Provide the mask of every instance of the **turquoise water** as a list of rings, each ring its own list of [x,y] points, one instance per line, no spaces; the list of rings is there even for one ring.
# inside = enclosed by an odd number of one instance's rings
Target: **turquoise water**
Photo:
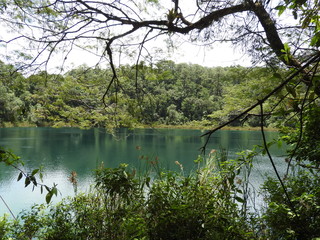
[[[74,194],[73,186],[68,180],[71,171],[77,171],[79,189],[86,192],[92,183],[92,172],[102,163],[107,167],[117,167],[121,163],[125,163],[143,172],[146,163],[157,159],[161,167],[176,171],[181,170],[175,161],[179,161],[187,172],[195,168],[194,160],[201,154],[199,149],[205,144],[205,138],[200,137],[204,132],[199,130],[139,129],[135,130],[121,129],[112,136],[103,129],[82,130],[75,128],[2,128],[0,132],[0,145],[10,149],[25,162],[24,170],[29,171],[43,164],[45,172],[44,183],[50,186],[54,183],[58,184],[59,196],[53,198],[55,203],[63,197]],[[40,194],[40,189],[24,188],[23,181],[17,183],[18,171],[0,163],[0,194],[15,214],[35,203],[45,203],[45,196]],[[261,133],[257,131],[219,131],[211,138],[206,150],[207,154],[213,149],[226,149],[231,159],[236,157],[236,153],[242,150],[251,149],[253,145],[262,144]],[[256,167],[252,176],[254,181],[261,182],[265,173],[273,173],[268,158],[260,157],[255,162]],[[272,152],[274,158],[280,168],[284,165],[283,156],[283,150],[275,148]],[[0,215],[8,211],[0,198]],[[277,137],[277,132],[266,132],[267,138],[271,139]]]

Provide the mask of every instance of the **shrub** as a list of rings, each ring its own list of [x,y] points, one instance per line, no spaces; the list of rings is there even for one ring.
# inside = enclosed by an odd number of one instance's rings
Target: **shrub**
[[[213,158],[195,172],[185,177],[183,171],[179,173],[173,172],[158,172],[158,175],[150,173],[143,176],[137,176],[134,171],[128,171],[126,164],[114,169],[101,168],[96,171],[96,185],[94,190],[86,194],[79,194],[74,197],[68,197],[55,206],[47,205],[36,205],[28,212],[22,213],[19,218],[10,229],[8,236],[14,239],[45,239],[50,240],[67,239],[107,239],[118,240],[143,239],[158,240],[162,239],[179,240],[197,239],[201,240],[212,239],[252,239],[253,235],[246,222],[246,218],[241,213],[239,206],[243,199],[236,195],[241,191],[235,185],[235,170],[239,167],[237,162],[224,162],[217,166],[217,159]],[[7,224],[6,218],[0,223],[0,233],[3,228],[1,224],[3,221]]]
[[[224,164],[221,170],[217,169],[216,159],[211,159],[204,167],[199,169],[195,174],[185,177],[174,172],[163,174],[161,178],[154,181],[150,190],[147,206],[147,216],[148,235],[150,239],[182,239],[186,240],[197,239],[249,239],[252,233],[248,231],[248,227],[240,213],[237,202],[235,200],[235,194],[237,190],[234,183],[234,175],[235,165],[230,162]]]
[[[9,233],[12,229],[12,224],[9,220],[7,215],[2,216],[4,217],[0,217],[0,238],[1,240],[5,240],[9,239]]]
[[[309,173],[305,171],[299,171],[297,175],[289,177],[285,182],[291,200],[291,204],[289,204],[283,190],[279,182],[272,178],[269,178],[264,184],[263,191],[267,207],[264,211],[263,219],[267,227],[268,234],[270,235],[270,239],[312,239],[320,237],[320,180],[319,175]]]

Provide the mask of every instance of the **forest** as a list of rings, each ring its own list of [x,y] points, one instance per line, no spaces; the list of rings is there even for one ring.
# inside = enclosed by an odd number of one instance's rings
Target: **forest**
[[[178,240],[246,239],[275,240],[320,240],[320,82],[320,33],[320,0],[193,0],[102,0],[0,0],[0,7],[0,78],[0,123],[1,127],[20,126],[37,126],[95,128],[114,129],[120,127],[129,128],[168,125],[195,127],[208,129],[202,136],[206,141],[202,149],[205,153],[208,140],[219,130],[226,126],[259,127],[262,144],[240,152],[233,160],[222,151],[213,150],[195,160],[198,169],[186,175],[179,161],[180,172],[165,171],[154,161],[150,161],[146,172],[140,173],[124,164],[112,169],[101,166],[95,171],[92,191],[64,199],[56,205],[49,204],[58,191],[56,184],[51,187],[44,184],[42,167],[26,172],[19,157],[8,149],[0,147],[0,167],[16,169],[18,181],[24,181],[25,187],[40,188],[47,203],[37,205],[13,218],[8,215],[0,216],[0,239],[35,239]],[[176,63],[170,59],[187,42],[190,50],[202,47],[205,51],[222,43],[228,43],[250,59],[252,67],[231,66],[227,67],[204,67],[198,64]],[[249,204],[257,200],[257,193],[251,191],[249,179],[256,157],[265,155],[274,174],[266,179],[259,190],[265,204],[260,210]],[[287,165],[285,175],[279,175],[275,160],[270,153],[270,146],[287,146],[283,159]],[[268,142],[265,136],[266,127],[278,129],[279,138]],[[72,68],[71,59],[87,60],[90,64]],[[78,176],[74,173],[68,178],[76,189]]]
[[[216,126],[227,121],[260,99],[282,80],[274,71],[264,67],[247,68],[239,66],[225,67],[204,67],[194,64],[176,64],[171,61],[162,60],[150,67],[142,62],[137,66],[124,65],[117,69],[119,78],[118,86],[113,86],[105,97],[104,96],[107,80],[112,74],[110,69],[93,69],[86,66],[81,66],[62,75],[58,75],[42,72],[25,77],[17,71],[12,66],[1,63],[1,70],[0,125],[5,126],[29,126],[78,127],[85,128],[98,127],[102,128],[151,126],[162,125],[181,125],[197,127]],[[242,126],[257,127],[260,123],[259,117],[255,116],[259,111],[258,107],[242,119],[232,122],[231,126]],[[287,101],[282,103],[276,110],[285,111],[289,109],[291,103]],[[277,123],[274,117],[267,119],[265,125],[275,127]],[[268,101],[269,109],[276,102],[275,98]]]

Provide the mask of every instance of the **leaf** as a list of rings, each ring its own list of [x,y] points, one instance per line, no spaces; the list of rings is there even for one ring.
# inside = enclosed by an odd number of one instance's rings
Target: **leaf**
[[[310,16],[308,16],[303,20],[301,28],[302,27],[304,29],[308,27],[311,21],[311,20]]]
[[[241,203],[244,203],[245,202],[244,199],[241,198],[237,196],[235,196],[235,200]]]
[[[278,14],[278,16],[282,15],[285,10],[286,10],[286,6],[282,5],[278,5],[275,9],[279,11]]]
[[[267,145],[267,148],[269,148],[275,143],[272,141],[270,142],[269,142],[265,145]]]
[[[48,192],[46,196],[46,203],[49,204],[51,200],[53,195],[52,192]]]
[[[296,21],[298,17],[297,12],[295,9],[292,13],[294,17],[294,18]]]
[[[285,53],[289,54],[290,52],[290,48],[288,43],[284,43],[284,49],[283,49]]]
[[[36,186],[37,186],[37,182],[35,177],[34,176],[30,176],[30,179],[32,183]]]
[[[57,196],[57,188],[55,187],[53,187],[51,191],[52,193],[53,194]]]
[[[274,72],[273,77],[278,79],[282,79],[282,78],[281,74],[277,73],[275,73]]]
[[[43,175],[40,171],[39,176],[40,179],[42,183],[43,180]]]
[[[23,176],[23,173],[21,171],[18,176],[17,181],[20,181]]]
[[[320,45],[320,32],[317,32],[312,38],[310,44],[312,46],[319,47]]]
[[[289,93],[290,93],[295,99],[297,95],[295,89],[293,87],[286,85],[286,89],[288,92]]]
[[[25,187],[27,187],[31,182],[29,177],[26,177],[25,182]]]
[[[51,191],[49,187],[45,185],[46,190],[49,192]]]
[[[34,169],[31,174],[33,176],[39,172],[39,169]]]
[[[241,194],[243,194],[243,191],[240,189],[236,189],[236,193],[237,192]]]
[[[146,184],[149,189],[150,187],[150,182],[151,178],[149,177],[147,177],[146,180]]]

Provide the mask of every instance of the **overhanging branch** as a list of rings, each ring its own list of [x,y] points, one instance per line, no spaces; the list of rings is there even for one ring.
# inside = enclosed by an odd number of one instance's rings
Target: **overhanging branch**
[[[284,81],[263,98],[244,111],[225,123],[209,131],[202,135],[200,136],[202,137],[206,136],[207,138],[205,143],[203,147],[201,147],[202,152],[205,152],[206,147],[209,142],[211,135],[218,130],[241,118],[247,114],[252,110],[257,107],[262,103],[266,101],[277,92],[283,88],[284,86],[301,73],[305,71],[306,68],[310,66],[313,62],[320,61],[320,52],[319,52],[311,58],[307,62],[288,77],[287,77],[285,81]]]

